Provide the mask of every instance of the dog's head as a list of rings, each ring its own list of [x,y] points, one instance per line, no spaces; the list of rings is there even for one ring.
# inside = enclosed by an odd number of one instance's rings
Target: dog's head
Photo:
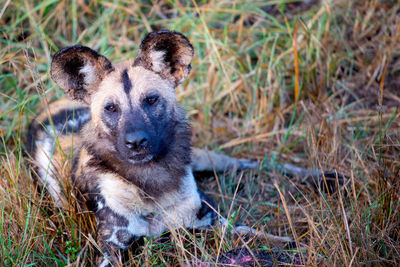
[[[141,43],[139,53],[136,59],[115,66],[106,58],[88,47],[78,46],[67,47],[61,50],[54,55],[51,65],[51,77],[66,93],[70,98],[88,104],[91,110],[93,133],[84,133],[88,135],[93,134],[93,138],[101,142],[106,152],[116,154],[121,160],[133,163],[145,163],[166,153],[169,145],[175,137],[176,127],[180,120],[184,120],[184,116],[177,102],[174,88],[188,76],[191,68],[190,63],[193,57],[193,48],[187,38],[180,33],[165,31],[149,33]]]

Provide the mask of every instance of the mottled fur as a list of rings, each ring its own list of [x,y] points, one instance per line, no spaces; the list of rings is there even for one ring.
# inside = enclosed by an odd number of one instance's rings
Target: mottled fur
[[[37,166],[40,181],[49,191],[56,203],[62,206],[64,202],[62,177],[69,177],[72,184],[96,214],[97,225],[97,239],[102,252],[96,263],[100,266],[118,263],[119,250],[128,248],[133,241],[142,236],[158,235],[173,227],[203,228],[214,222],[215,216],[204,194],[198,191],[191,170],[222,170],[233,167],[244,168],[255,166],[251,161],[234,159],[211,152],[191,148],[191,129],[175,96],[175,87],[185,79],[190,72],[193,49],[187,38],[176,32],[161,31],[149,34],[142,42],[138,57],[133,61],[112,64],[108,59],[87,47],[75,46],[63,49],[54,55],[51,66],[51,77],[75,102],[64,99],[57,101],[35,119],[30,128],[30,153]]]

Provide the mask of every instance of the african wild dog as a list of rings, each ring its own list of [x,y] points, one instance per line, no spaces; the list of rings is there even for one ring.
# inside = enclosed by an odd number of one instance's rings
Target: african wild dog
[[[51,65],[51,77],[74,101],[63,99],[50,105],[49,109],[37,117],[30,127],[31,149],[30,154],[35,162],[40,181],[47,189],[58,204],[63,205],[62,183],[59,179],[61,171],[65,170],[65,158],[72,157],[71,170],[68,174],[71,184],[78,188],[83,198],[95,212],[97,223],[97,237],[102,253],[97,259],[97,265],[104,266],[118,262],[119,249],[126,249],[137,237],[158,235],[173,227],[202,228],[214,223],[215,214],[205,202],[207,197],[197,189],[191,170],[222,170],[235,166],[241,169],[255,166],[255,162],[230,158],[215,153],[197,149],[191,150],[191,131],[183,110],[177,101],[174,90],[190,73],[193,48],[186,37],[177,32],[161,31],[148,34],[142,42],[137,59],[113,65],[107,58],[86,47],[76,46],[64,48],[54,55]]]

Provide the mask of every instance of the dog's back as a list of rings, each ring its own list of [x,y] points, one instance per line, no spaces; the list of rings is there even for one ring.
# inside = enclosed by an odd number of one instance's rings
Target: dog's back
[[[67,181],[60,182],[60,178],[71,176],[71,167],[74,149],[80,147],[81,140],[79,132],[90,119],[90,111],[88,105],[77,103],[65,98],[54,102],[44,109],[31,123],[28,134],[28,150],[30,155],[34,161],[35,169],[41,182],[52,196],[54,201],[60,206],[64,197],[64,193],[62,189]]]

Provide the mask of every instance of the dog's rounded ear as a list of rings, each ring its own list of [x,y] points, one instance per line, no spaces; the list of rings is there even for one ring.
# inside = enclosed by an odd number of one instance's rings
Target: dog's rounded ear
[[[161,76],[161,77],[170,81],[176,86],[182,82],[183,82],[190,72],[191,68],[190,62],[191,63],[194,53],[193,47],[187,38],[180,33],[167,31],[151,32],[144,38],[140,46],[139,54],[134,63],[135,66],[142,66],[147,69],[153,71]]]
[[[95,51],[87,47],[81,46],[70,46],[72,47],[67,47],[57,52],[53,57],[51,65],[51,76],[54,82],[63,89],[70,98],[89,104],[91,95],[97,88],[99,84],[106,74],[113,70],[113,67],[110,61],[105,57],[99,54]]]

